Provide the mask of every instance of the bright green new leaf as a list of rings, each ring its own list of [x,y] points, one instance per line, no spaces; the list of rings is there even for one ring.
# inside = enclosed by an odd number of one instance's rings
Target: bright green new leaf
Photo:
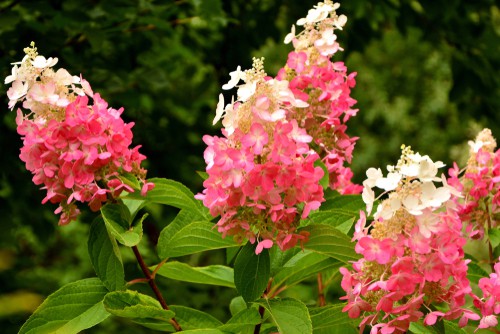
[[[127,290],[125,291],[117,291],[107,294],[104,299],[104,306],[108,312],[116,316],[127,318],[143,326],[153,329],[165,331],[175,331],[169,320],[174,317],[175,313],[173,311],[163,309],[158,301],[152,297],[140,293],[136,291]]]
[[[140,293],[132,290],[127,290],[125,291],[115,291],[107,294],[104,299],[104,305],[107,311],[112,314],[117,316],[129,318],[144,318],[165,319],[169,319],[174,316],[174,312],[163,309],[158,301],[152,297]]]
[[[204,251],[239,246],[230,237],[222,239],[222,235],[214,228],[214,223],[207,221],[195,221],[179,226],[173,226],[169,225],[161,232],[157,247],[159,256],[163,259],[171,257],[175,257],[192,254]]]
[[[20,329],[19,334],[73,334],[94,326],[107,318],[109,314],[105,309],[102,302],[108,291],[98,278],[91,278],[70,283],[64,286],[49,296],[44,301]]]
[[[247,309],[247,304],[241,296],[237,296],[232,299],[229,306],[230,311],[233,316],[242,311],[246,309]]]
[[[106,228],[103,218],[99,216],[92,224],[90,228],[88,243],[88,250],[91,262],[97,275],[108,290],[113,291],[123,289],[125,285],[125,278],[124,269],[119,248],[114,237],[111,236]]]
[[[255,254],[255,245],[247,243],[241,250],[235,261],[234,270],[234,282],[237,290],[246,302],[251,302],[259,298],[263,293],[267,286],[270,275],[270,261],[268,249],[264,249],[259,255]]]
[[[113,237],[115,237],[118,242],[128,247],[136,246],[140,241],[142,237],[142,225],[131,227],[131,218],[127,208],[123,205],[117,204],[107,204],[101,208],[101,213],[107,229]]]
[[[345,305],[344,303],[340,304],[337,304],[320,307],[310,308],[309,311],[311,317],[314,333],[321,334],[332,334],[336,333],[340,334],[347,333],[357,333],[360,331],[357,327],[359,320],[349,318],[347,313],[343,313],[342,310]]]
[[[282,268],[277,272],[273,278],[273,288],[282,286],[283,285],[290,286],[297,283],[310,276],[327,269],[339,266],[340,262],[337,260],[328,256],[308,250],[300,251],[293,257],[283,264]]]
[[[178,322],[181,327],[184,331],[188,330],[217,328],[223,324],[219,320],[207,313],[198,310],[183,306],[173,305],[169,307],[175,314],[175,318]]]
[[[265,308],[277,326],[280,333],[293,334],[312,334],[313,327],[310,315],[306,306],[304,303],[296,299],[290,298],[281,299],[276,298],[274,299],[261,299],[255,302]]]
[[[148,180],[148,182],[153,182],[156,186],[151,190],[147,194],[144,198],[139,194],[133,193],[128,195],[126,198],[145,199],[150,202],[172,206],[180,209],[184,209],[196,213],[198,217],[197,220],[210,220],[213,218],[205,207],[199,201],[194,198],[194,194],[185,186],[181,183],[172,180],[160,178],[153,178]]]
[[[310,233],[309,240],[305,243],[304,248],[309,249],[315,252],[329,256],[345,263],[352,261],[356,261],[360,256],[354,252],[354,244],[350,238],[335,228],[328,225],[320,225],[309,225],[299,231],[306,231]]]
[[[235,288],[233,279],[234,275],[233,269],[229,267],[221,265],[211,265],[203,267],[193,267],[181,262],[174,261],[163,264],[157,272],[157,274],[168,278],[193,283],[206,284],[230,287]]]
[[[241,311],[233,316],[226,324],[219,327],[218,329],[223,331],[235,333],[240,333],[251,328],[253,328],[262,321],[259,313],[256,308],[249,308]]]

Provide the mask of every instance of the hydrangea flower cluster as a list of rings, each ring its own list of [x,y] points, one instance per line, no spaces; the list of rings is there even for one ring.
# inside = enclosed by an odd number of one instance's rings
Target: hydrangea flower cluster
[[[347,68],[343,62],[333,62],[329,59],[338,52],[343,50],[337,41],[335,30],[342,30],[348,18],[344,15],[337,15],[335,11],[341,5],[329,1],[321,2],[308,12],[307,17],[297,20],[297,25],[304,28],[298,35],[293,25],[292,30],[285,38],[285,43],[292,43],[295,50],[289,53],[286,66],[279,71],[277,79],[288,81],[290,89],[296,97],[308,102],[309,106],[304,108],[297,108],[291,116],[301,125],[313,139],[311,146],[320,156],[328,169],[331,188],[336,190],[343,194],[361,193],[362,187],[351,183],[352,170],[344,164],[351,162],[353,149],[357,138],[348,136],[346,122],[359,111],[352,108],[356,102],[350,95],[351,88],[355,87],[355,80],[356,72],[347,74]]]
[[[143,183],[142,194],[153,188],[154,184],[145,182],[146,171],[139,165],[146,157],[138,152],[140,145],[130,149],[133,123],[125,123],[121,117],[122,109],[108,108],[107,102],[102,99],[98,93],[94,94],[88,82],[80,77],[72,76],[63,68],[55,71],[51,68],[57,63],[57,58],[47,58],[39,56],[33,42],[31,47],[25,49],[26,57],[12,68],[12,74],[5,79],[6,84],[13,83],[7,93],[10,100],[9,106],[12,110],[16,103],[23,101],[22,107],[30,112],[25,115],[21,109],[17,110],[17,130],[23,140],[20,156],[27,169],[33,173],[33,183],[43,186],[47,193],[42,203],[50,202],[60,204],[54,213],[61,214],[59,224],[67,224],[78,216],[80,212],[75,202],[87,202],[92,210],[97,211],[110,196],[116,198],[122,191],[133,192],[134,188],[127,178],[132,175]],[[89,103],[89,97],[93,98],[93,103]]]
[[[489,275],[489,277],[484,277],[479,280],[478,285],[483,293],[483,298],[475,297],[474,304],[479,310],[482,316],[478,328],[485,328],[496,327],[498,323],[497,315],[500,314],[500,262],[497,262],[494,266],[494,272]],[[478,315],[476,319],[480,319]]]
[[[328,0],[312,8],[306,17],[296,23],[304,26],[304,31],[296,36],[294,26],[284,42],[293,42],[295,50],[290,52],[286,66],[278,74],[276,78],[268,77],[263,68],[263,59],[255,59],[252,70],[242,71],[240,66],[230,74],[230,81],[221,87],[225,90],[237,87],[237,96],[225,105],[224,96],[220,93],[214,125],[222,118],[224,138],[204,136],[204,142],[208,145],[204,155],[207,166],[208,179],[204,183],[204,193],[196,195],[209,209],[213,216],[222,215],[217,225],[223,236],[231,236],[240,241],[247,239],[253,244],[257,241],[256,254],[276,243],[283,251],[307,240],[307,234],[296,233],[300,220],[306,218],[311,210],[317,209],[324,200],[323,190],[320,184],[324,171],[314,163],[321,159],[330,173],[330,186],[342,193],[359,193],[362,187],[351,184],[352,171],[343,164],[351,160],[355,139],[347,137],[345,122],[357,112],[350,107],[357,102],[349,97],[350,89],[355,85],[354,74],[347,75],[347,69],[342,62],[332,63],[329,58],[340,48],[333,33],[334,29],[341,29],[346,20],[345,16],[338,16],[335,12],[339,5]]]
[[[367,324],[373,327],[371,333],[403,333],[407,331],[411,323],[424,317],[424,324],[433,325],[439,318],[450,319],[460,318],[460,324],[464,325],[469,319],[478,319],[478,315],[464,309],[465,297],[471,294],[471,287],[466,276],[468,260],[464,259],[463,245],[467,242],[462,233],[462,224],[456,209],[455,198],[461,195],[444,180],[436,176],[439,168],[443,167],[442,163],[433,161],[428,157],[413,152],[410,147],[403,147],[403,152],[397,166],[388,166],[389,173],[385,178],[379,169],[368,169],[367,174],[368,178],[364,182],[364,197],[369,213],[373,202],[373,187],[382,188],[387,196],[378,207],[371,224],[366,227],[366,216],[363,211],[355,227],[356,252],[362,255],[361,259],[353,263],[353,272],[343,267],[340,271],[343,275],[341,286],[348,294],[341,299],[348,300],[344,310],[352,318],[362,317],[361,333]],[[442,187],[436,187],[433,182],[443,182]]]
[[[459,203],[459,213],[468,233],[470,238],[475,239],[483,239],[485,226],[489,224],[489,228],[496,227],[498,223],[492,217],[497,216],[500,212],[500,153],[497,149],[495,153],[496,143],[490,129],[484,129],[477,136],[476,141],[469,141],[470,149],[469,159],[463,177],[460,177],[460,171],[456,164],[449,172],[450,176],[449,182],[457,189],[464,193],[464,200]]]

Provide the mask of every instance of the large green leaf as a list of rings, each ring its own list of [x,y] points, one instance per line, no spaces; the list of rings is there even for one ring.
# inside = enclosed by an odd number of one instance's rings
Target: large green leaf
[[[365,208],[365,204],[360,195],[338,195],[328,199],[321,205],[320,210],[312,212],[311,213],[308,218],[307,224],[321,224],[335,227],[346,235],[351,228],[355,220],[359,218],[359,212]]]
[[[91,278],[82,280],[67,284],[49,296],[45,300],[31,316],[21,328],[18,334],[44,334],[48,333],[57,334],[67,334],[78,333],[83,330],[92,327],[101,322],[109,316],[102,303],[104,297],[108,291],[98,278]]]
[[[142,237],[142,221],[136,226],[131,226],[131,218],[127,207],[122,204],[113,204],[109,203],[101,208],[101,213],[107,229],[114,238],[122,244],[128,247],[136,246],[140,241]]]
[[[169,308],[175,312],[175,318],[178,322],[184,331],[188,330],[203,329],[211,328],[214,329],[224,324],[209,314],[198,310],[183,306],[173,305]]]
[[[308,225],[299,231],[306,231],[310,233],[309,240],[305,243],[304,248],[309,249],[315,252],[329,256],[345,263],[352,261],[356,261],[360,256],[354,252],[354,244],[350,238],[332,226],[318,224],[320,225]]]
[[[313,328],[315,334],[332,334],[337,333],[341,334],[346,333],[357,333],[360,331],[356,328],[360,320],[350,319],[347,314],[342,312],[342,310],[345,305],[344,303],[341,304],[337,304],[321,307],[310,308],[309,311],[311,317]]]
[[[228,332],[236,333],[240,333],[255,327],[258,324],[262,322],[261,317],[257,309],[252,307],[252,308],[245,309],[239,312],[232,317],[226,324],[219,327],[218,329]]]
[[[164,263],[157,272],[157,274],[168,278],[187,282],[205,284],[224,286],[234,288],[234,273],[232,268],[221,265],[212,265],[204,267],[192,267],[187,264],[175,261]]]
[[[119,248],[114,237],[112,237],[106,228],[103,218],[98,216],[91,225],[89,234],[88,247],[89,256],[96,273],[108,290],[113,291],[123,289],[125,285],[125,278],[124,269]]]
[[[274,299],[261,299],[255,302],[266,309],[277,326],[280,333],[289,334],[312,334],[313,327],[312,326],[312,322],[306,305],[297,299],[289,298],[282,299],[276,298]]]
[[[277,272],[273,278],[273,289],[274,289],[283,285],[290,286],[299,282],[304,279],[321,271],[341,265],[339,261],[326,255],[325,255],[308,250],[299,252],[283,264],[282,268]]]
[[[166,331],[175,331],[169,320],[174,317],[174,311],[163,309],[157,300],[147,295],[142,294],[136,291],[127,290],[125,291],[117,291],[107,294],[104,300],[104,306],[108,312],[116,316],[127,318],[146,327],[157,330]]]
[[[221,234],[214,228],[214,223],[207,221],[194,221],[190,222],[185,220],[193,217],[192,213],[182,211],[178,213],[183,215],[181,221],[174,222],[163,229],[160,235],[158,243],[158,253],[161,259],[172,257],[176,257],[191,254],[209,250],[231,247],[236,247],[239,245],[234,242],[232,238],[222,238]]]
[[[198,220],[204,219],[207,220],[211,220],[212,218],[207,209],[202,205],[202,203],[194,198],[194,194],[185,186],[181,183],[172,180],[160,178],[153,178],[148,180],[148,182],[153,182],[155,185],[154,189],[150,190],[144,198],[140,194],[132,193],[125,198],[145,199],[150,202],[172,206],[181,209],[183,209],[194,212],[198,216]]]
[[[245,301],[250,302],[260,298],[267,286],[270,275],[270,261],[268,249],[264,249],[259,255],[255,254],[255,245],[247,243],[241,250],[235,261],[234,270],[234,281],[236,288]]]

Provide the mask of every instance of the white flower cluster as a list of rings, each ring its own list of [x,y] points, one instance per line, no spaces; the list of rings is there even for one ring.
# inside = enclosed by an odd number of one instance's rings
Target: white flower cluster
[[[250,98],[254,97],[258,85],[267,85],[267,90],[272,92],[279,106],[288,104],[294,107],[304,108],[309,106],[308,103],[296,98],[289,87],[288,81],[266,78],[267,74],[263,70],[263,58],[253,58],[253,69],[242,71],[239,65],[235,71],[230,72],[230,78],[229,82],[223,85],[221,89],[228,90],[238,86],[236,101],[232,96],[231,103],[225,105],[223,93],[219,94],[219,100],[216,109],[216,115],[213,121],[213,126],[222,118],[222,124],[229,135],[234,132],[239,118],[235,111],[241,103],[247,102]],[[261,118],[265,120],[274,122],[285,118],[286,114],[285,110],[278,108],[274,110],[269,110],[269,103],[259,103],[259,97],[257,95],[254,108]],[[241,80],[244,84],[239,84]]]
[[[367,213],[370,214],[375,200],[375,193],[372,188],[376,187],[385,191],[376,198],[388,193],[388,198],[381,202],[376,211],[374,218],[390,219],[396,211],[402,208],[406,209],[411,215],[421,215],[427,209],[434,209],[439,207],[450,198],[452,194],[456,196],[461,196],[455,189],[448,185],[444,176],[437,177],[438,169],[445,166],[441,161],[433,162],[427,155],[422,156],[418,153],[414,153],[411,148],[403,146],[403,150],[401,158],[396,166],[387,166],[388,173],[385,178],[380,169],[371,168],[367,170],[366,174],[368,178],[362,183],[364,187],[362,197],[367,207]],[[442,182],[442,187],[436,187],[434,182]]]
[[[58,58],[46,58],[38,54],[33,42],[30,47],[24,49],[26,54],[22,61],[13,63],[13,67],[10,75],[5,78],[5,84],[13,83],[6,93],[9,99],[8,107],[12,110],[17,102],[24,101],[23,106],[26,109],[30,109],[36,113],[45,111],[46,108],[53,108],[66,107],[74,96],[74,94],[81,95],[87,94],[91,96],[93,95],[87,82],[80,77],[76,76],[72,76],[69,72],[61,68],[54,72],[51,67],[58,63]]]
[[[308,11],[308,15],[304,18],[299,19],[296,24],[300,26],[304,26],[304,31],[297,35],[295,25],[293,25],[290,33],[285,38],[284,43],[287,44],[293,42],[295,49],[298,50],[306,49],[312,46],[316,47],[319,53],[324,56],[330,56],[342,49],[336,41],[337,37],[334,32],[335,29],[342,30],[347,21],[346,15],[337,15],[335,11],[340,7],[340,3],[333,3],[329,0],[324,2],[320,2],[313,8]]]

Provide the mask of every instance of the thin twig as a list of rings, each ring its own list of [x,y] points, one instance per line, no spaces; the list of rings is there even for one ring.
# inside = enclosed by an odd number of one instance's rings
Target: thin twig
[[[132,249],[137,260],[148,282],[156,297],[160,303],[163,309],[170,310],[166,302],[157,286],[151,273],[145,263],[139,251],[137,246],[133,246]],[[178,322],[177,322],[175,318],[171,318],[169,321],[175,329],[177,331],[181,331],[182,329]]]
[[[326,305],[326,301],[324,293],[324,289],[322,277],[321,271],[317,276],[318,288],[318,303],[320,307],[324,306]]]
[[[493,273],[495,272],[494,264],[495,260],[493,257],[493,250],[491,242],[488,237],[488,244],[489,262],[490,266]],[[490,212],[488,204],[486,203],[487,222],[488,230],[488,234],[490,231],[492,226]]]

